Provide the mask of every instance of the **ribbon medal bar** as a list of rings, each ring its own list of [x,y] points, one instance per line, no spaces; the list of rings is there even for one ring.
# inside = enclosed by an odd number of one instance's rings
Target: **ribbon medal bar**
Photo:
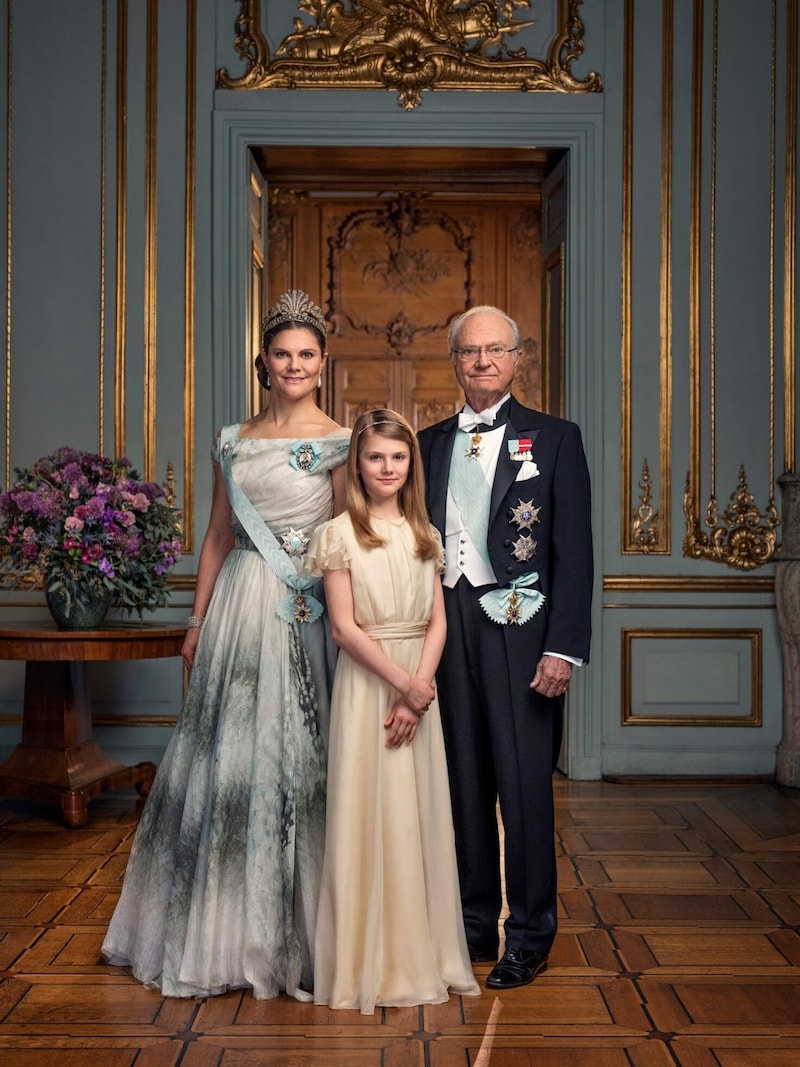
[[[511,460],[517,462],[523,462],[532,459],[532,438],[522,438],[514,440],[510,439],[507,443]]]

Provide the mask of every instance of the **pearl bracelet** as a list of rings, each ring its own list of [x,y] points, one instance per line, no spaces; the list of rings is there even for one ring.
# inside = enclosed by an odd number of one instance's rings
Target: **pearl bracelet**
[[[187,629],[202,629],[205,621],[204,617],[192,615],[187,619]]]

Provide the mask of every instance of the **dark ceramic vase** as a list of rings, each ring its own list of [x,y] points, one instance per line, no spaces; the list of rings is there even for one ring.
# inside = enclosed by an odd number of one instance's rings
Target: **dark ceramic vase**
[[[72,587],[72,594],[68,597],[63,585],[57,585],[53,588],[48,588],[53,584],[52,575],[48,574],[45,584],[45,594],[47,606],[59,629],[68,630],[88,630],[97,629],[103,621],[110,607],[112,595],[109,591],[98,592],[83,588],[79,585]]]

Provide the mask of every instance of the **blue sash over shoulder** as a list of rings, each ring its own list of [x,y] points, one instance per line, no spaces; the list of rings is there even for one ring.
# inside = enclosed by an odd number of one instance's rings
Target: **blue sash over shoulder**
[[[324,606],[311,592],[319,587],[319,580],[298,575],[275,537],[239,485],[235,482],[232,471],[232,457],[234,445],[238,438],[239,424],[222,428],[220,436],[220,463],[230,504],[238,520],[256,548],[276,575],[292,592],[280,601],[276,614],[286,623],[315,621],[323,614]]]

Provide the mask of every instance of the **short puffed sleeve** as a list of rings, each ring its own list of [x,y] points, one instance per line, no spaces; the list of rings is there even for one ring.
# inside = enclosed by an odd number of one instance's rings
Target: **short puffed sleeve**
[[[307,550],[304,562],[304,568],[307,574],[319,578],[326,571],[333,570],[350,569],[350,553],[337,523],[332,520],[318,527],[312,536]]]

